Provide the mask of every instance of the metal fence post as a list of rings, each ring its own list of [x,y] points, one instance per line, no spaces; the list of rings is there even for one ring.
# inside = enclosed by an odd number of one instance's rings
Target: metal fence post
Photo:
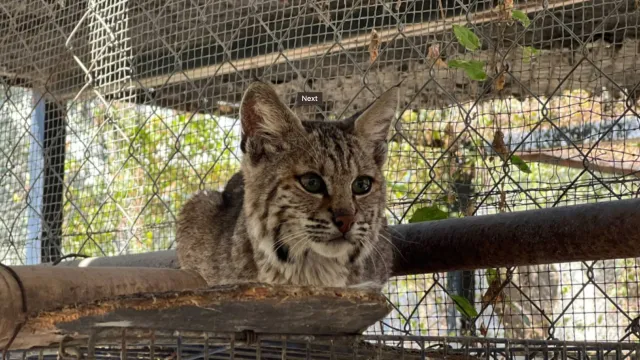
[[[44,141],[44,132],[45,104],[43,96],[36,91],[32,91],[32,99],[33,111],[31,115],[31,132],[28,161],[29,165],[29,191],[26,198],[28,209],[26,255],[26,265],[32,265],[41,263],[41,238],[42,220],[41,216],[43,187],[43,176],[44,160],[42,148]]]
[[[42,248],[41,253],[43,262],[52,262],[60,259],[62,246],[62,237],[64,189],[63,185],[64,177],[65,149],[66,141],[66,113],[64,105],[51,101],[46,101],[45,105],[43,150],[44,180],[42,199],[42,217],[43,221],[42,234]]]

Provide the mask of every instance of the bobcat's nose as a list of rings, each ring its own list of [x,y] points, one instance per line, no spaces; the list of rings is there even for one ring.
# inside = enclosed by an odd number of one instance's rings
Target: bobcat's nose
[[[352,226],[355,222],[355,215],[349,214],[341,214],[337,215],[337,214],[333,216],[333,221],[334,223],[341,233],[345,234],[350,230]]]

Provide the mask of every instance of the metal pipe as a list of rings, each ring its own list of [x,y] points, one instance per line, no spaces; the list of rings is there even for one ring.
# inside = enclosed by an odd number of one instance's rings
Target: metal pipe
[[[487,268],[623,258],[640,257],[640,231],[636,231],[640,223],[640,200],[634,199],[600,203],[452,219],[438,221],[390,226],[393,242],[400,252],[394,259],[394,276],[403,275]],[[60,263],[59,266],[78,266],[159,267],[178,268],[174,250],[116,257],[79,260]]]
[[[87,267],[138,267],[161,268],[166,268],[179,269],[179,264],[175,250],[160,251],[137,254],[132,254],[108,257],[95,257],[61,262],[56,266]]]
[[[497,267],[503,267],[623,258],[640,257],[640,200],[634,199],[601,203],[571,206],[491,215],[451,219],[439,221],[393,226],[394,242],[402,255],[395,258],[394,275],[402,275]]]

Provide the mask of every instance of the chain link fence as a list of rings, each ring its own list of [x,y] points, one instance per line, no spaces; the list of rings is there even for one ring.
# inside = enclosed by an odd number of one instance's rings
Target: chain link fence
[[[388,218],[391,223],[471,216],[633,198],[639,191],[640,120],[636,101],[640,79],[638,2],[623,0],[513,1],[448,0],[228,1],[180,0],[1,0],[0,7],[0,262],[11,265],[34,264],[81,256],[109,256],[174,248],[175,217],[188,196],[202,188],[220,189],[240,166],[238,105],[246,85],[256,77],[271,83],[282,97],[303,117],[333,120],[360,110],[383,90],[403,80],[386,173],[388,184]],[[386,291],[395,311],[367,333],[381,335],[477,336],[556,340],[638,341],[640,302],[637,259],[614,260],[418,275],[392,279]],[[323,105],[295,107],[295,94],[302,91],[322,91]]]

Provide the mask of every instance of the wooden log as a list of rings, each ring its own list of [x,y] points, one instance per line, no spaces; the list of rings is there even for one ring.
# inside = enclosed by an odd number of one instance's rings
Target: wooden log
[[[136,268],[75,268],[63,267],[19,266],[13,268],[15,275],[5,269],[0,270],[0,324],[0,348],[4,347],[13,335],[17,328],[24,324],[21,334],[31,333],[30,337],[18,336],[11,347],[22,349],[55,342],[63,337],[56,333],[42,333],[36,328],[29,328],[27,320],[36,317],[42,312],[80,304],[84,304],[117,296],[149,292],[176,291],[206,287],[206,283],[200,276],[192,272],[170,269]],[[26,309],[22,306],[25,301]]]
[[[167,324],[171,324],[170,328],[219,333],[232,333],[250,331],[261,334],[338,335],[358,334],[388,314],[391,309],[382,293],[363,290],[286,286],[272,286],[260,284],[239,284],[189,291],[130,295],[70,308],[43,313],[29,321],[29,325],[39,329],[55,327],[59,330],[68,333],[87,333],[94,327],[127,327],[153,329],[167,328]]]
[[[169,323],[171,328],[224,333],[250,331],[262,334],[293,334],[338,335],[357,334],[384,317],[391,309],[382,293],[363,290],[241,284],[207,288],[203,279],[191,272],[171,269],[99,267],[87,268],[24,266],[13,268],[14,272],[3,267],[0,273],[0,294],[4,295],[0,307],[0,348],[27,349],[37,346],[47,346],[67,339],[86,340],[95,328],[122,328],[165,329]]]

